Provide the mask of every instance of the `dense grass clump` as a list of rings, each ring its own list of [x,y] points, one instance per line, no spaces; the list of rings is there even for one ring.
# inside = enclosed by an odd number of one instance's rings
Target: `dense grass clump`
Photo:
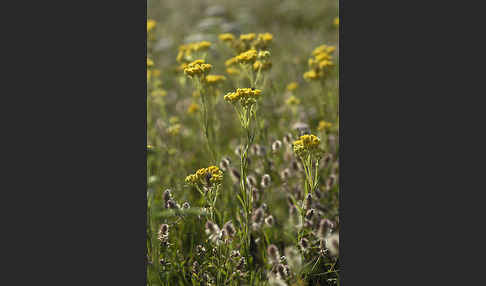
[[[338,40],[337,1],[294,0],[206,1],[149,0],[147,27],[147,258],[147,285],[339,285],[339,155]]]

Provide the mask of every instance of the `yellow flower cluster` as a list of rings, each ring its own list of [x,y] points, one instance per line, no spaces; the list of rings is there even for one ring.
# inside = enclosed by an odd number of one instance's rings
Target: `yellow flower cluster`
[[[241,105],[245,107],[250,105],[256,102],[256,101],[260,96],[262,92],[262,91],[258,89],[246,88],[239,88],[235,91],[237,92],[232,92],[228,93],[224,96],[224,100],[230,103],[234,104],[238,102],[240,102]]]
[[[204,60],[196,60],[185,66],[184,70],[184,74],[189,75],[187,76],[192,77],[194,76],[199,77],[204,76],[208,74],[212,67],[212,66],[213,65],[204,63]]]
[[[325,120],[321,120],[319,123],[318,127],[316,128],[320,131],[326,130],[327,129],[331,127],[332,125],[332,123],[324,121]]]
[[[236,52],[240,53],[246,51],[250,49],[257,49],[255,50],[266,49],[270,45],[273,39],[273,35],[270,33],[262,33],[257,35],[256,33],[241,34],[239,38],[236,38],[233,34],[229,33],[225,33],[218,36],[220,41],[225,43],[232,47]]]
[[[240,40],[245,42],[249,42],[254,40],[256,36],[256,34],[254,33],[250,33],[246,34],[241,34],[240,36]]]
[[[199,111],[200,108],[198,104],[194,103],[190,103],[192,104],[188,107],[187,111],[189,114],[193,114]]]
[[[206,77],[206,83],[209,85],[215,85],[222,82],[226,80],[226,77],[222,75],[209,75],[207,76]]]
[[[192,56],[194,52],[200,52],[208,50],[211,45],[211,43],[207,41],[203,41],[201,42],[190,43],[188,44],[179,46],[179,51],[177,56],[176,59],[179,63],[191,61],[193,57]]]
[[[339,27],[339,17],[335,17],[333,20],[333,25],[337,27],[338,25]]]
[[[211,166],[207,168],[202,168],[198,170],[195,174],[190,175],[185,178],[185,182],[192,185],[203,186],[209,187],[214,186],[221,184],[221,183],[223,179],[223,172],[217,167],[215,166]]]
[[[241,53],[237,56],[236,57],[238,63],[245,64],[250,64],[254,63],[258,55],[258,53],[256,50],[252,49],[245,52]]]
[[[149,32],[155,28],[156,24],[157,24],[155,20],[153,20],[149,19],[148,21],[147,19],[147,32]]]
[[[264,34],[259,34],[257,39],[253,44],[254,47],[258,49],[264,49],[268,47],[272,41],[273,39],[273,35],[270,33],[262,33]]]
[[[267,71],[272,67],[272,63],[268,60],[270,56],[270,52],[266,50],[273,40],[273,35],[270,33],[265,33],[257,34],[255,33],[241,34],[239,38],[230,33],[225,33],[218,36],[220,41],[226,43],[239,54],[225,61],[228,75],[238,75],[242,72],[238,68],[234,67],[237,64],[251,65],[254,71]]]
[[[228,42],[230,43],[235,40],[235,36],[233,34],[229,33],[223,33],[218,36],[220,41],[224,42]]]
[[[300,139],[293,142],[293,151],[299,155],[303,155],[317,151],[320,143],[320,139],[316,136],[311,134],[309,135],[305,134],[307,135],[304,135],[300,136]]]
[[[147,67],[149,68],[153,66],[154,66],[154,64],[153,60],[152,60],[149,58],[147,58]]]
[[[307,80],[313,80],[317,79],[322,78],[327,74],[330,68],[334,66],[333,59],[331,53],[335,51],[336,47],[334,46],[322,45],[314,49],[312,53],[313,57],[309,58],[308,63],[310,70],[304,73],[303,77]]]

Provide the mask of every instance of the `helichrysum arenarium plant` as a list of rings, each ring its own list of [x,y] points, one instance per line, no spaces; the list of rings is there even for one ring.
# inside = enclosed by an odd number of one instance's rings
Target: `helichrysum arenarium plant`
[[[339,155],[338,68],[337,2],[310,0],[309,5],[301,5],[296,1],[247,1],[247,10],[235,1],[210,0],[205,2],[167,0],[149,2],[147,28],[147,285],[339,285]]]

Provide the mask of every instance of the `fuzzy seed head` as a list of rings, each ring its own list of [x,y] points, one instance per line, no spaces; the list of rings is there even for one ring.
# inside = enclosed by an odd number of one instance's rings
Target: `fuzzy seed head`
[[[171,191],[170,189],[166,189],[163,193],[163,199],[166,204],[171,198]]]
[[[277,247],[273,244],[271,244],[267,249],[267,253],[270,260],[270,261],[274,262],[278,262],[279,260],[280,255]]]
[[[269,174],[264,174],[262,177],[261,184],[262,188],[264,188],[268,187],[271,181],[271,178]]]
[[[264,211],[261,207],[257,209],[256,209],[252,217],[252,221],[255,223],[260,224],[262,222],[264,215]]]
[[[273,142],[272,145],[272,152],[274,152],[274,153],[279,151],[280,150],[282,146],[282,142],[279,140],[277,140]]]

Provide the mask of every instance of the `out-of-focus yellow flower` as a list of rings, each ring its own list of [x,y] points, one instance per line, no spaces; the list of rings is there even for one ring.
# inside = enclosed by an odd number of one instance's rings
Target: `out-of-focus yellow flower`
[[[319,124],[317,128],[320,132],[321,131],[328,129],[332,126],[332,123],[324,121],[325,120],[321,120],[319,123]]]
[[[152,60],[149,58],[147,58],[147,67],[151,67],[155,65],[154,64],[153,60]]]
[[[286,104],[292,106],[301,104],[300,103],[300,99],[299,99],[294,96],[290,96],[286,101]]]
[[[227,68],[226,71],[229,75],[239,75],[240,73],[240,71],[238,69],[234,68]]]
[[[177,56],[176,59],[179,63],[191,61],[193,58],[193,53],[195,52],[197,53],[205,51],[211,46],[211,43],[207,41],[201,41],[203,42],[188,43],[190,44],[180,45],[179,47],[179,51]]]
[[[272,41],[273,37],[274,36],[270,33],[263,33],[258,35],[258,39],[264,41],[262,42],[268,43]]]
[[[331,58],[331,57],[327,52],[323,52],[319,54],[318,53],[315,57],[315,60],[319,62],[325,60],[330,60]]]
[[[313,50],[312,55],[315,56],[321,53],[326,52],[327,52],[327,50],[328,46],[324,44],[322,45],[321,45],[317,47]]]
[[[256,35],[255,33],[251,33],[247,34],[241,34],[240,36],[240,40],[245,41],[247,42],[252,41],[255,39]]]
[[[206,76],[206,83],[210,85],[214,85],[222,82],[227,79],[226,78],[226,77],[222,75],[210,75]]]
[[[321,70],[327,67],[333,66],[334,65],[333,62],[326,60],[322,60],[324,61],[319,62],[319,67]]]
[[[156,78],[158,78],[160,76],[161,72],[159,69],[153,69],[152,72],[152,76]]]
[[[211,43],[207,41],[201,41],[203,42],[195,43],[193,47],[194,51],[204,51],[208,49],[211,45]]]
[[[189,114],[193,114],[199,111],[200,108],[198,104],[195,103],[191,103],[188,108],[187,111]]]
[[[289,91],[293,91],[298,88],[298,83],[296,82],[291,82],[287,85],[286,89]]]
[[[231,42],[235,40],[235,36],[233,34],[229,33],[223,33],[218,36],[219,40],[223,42]]]
[[[148,20],[147,21],[147,32],[149,32],[155,28],[157,23],[155,20],[150,19]]]
[[[303,76],[305,80],[311,80],[319,78],[319,74],[314,70],[310,70],[310,71],[305,72]]]
[[[339,26],[339,17],[335,17],[333,20],[333,25],[335,26]]]
[[[238,61],[237,57],[233,57],[225,61],[225,66],[228,67],[232,66],[238,63]]]
[[[179,134],[180,132],[181,125],[179,124],[175,124],[170,126],[167,128],[167,133],[172,136],[175,136]]]

